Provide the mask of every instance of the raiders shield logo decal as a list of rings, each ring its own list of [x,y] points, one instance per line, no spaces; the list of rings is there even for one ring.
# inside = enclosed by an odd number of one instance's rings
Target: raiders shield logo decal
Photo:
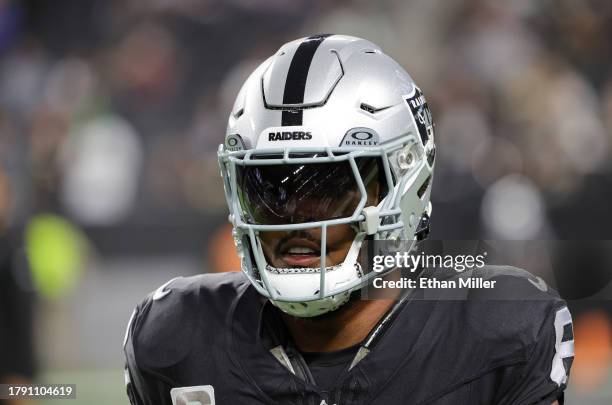
[[[172,388],[171,393],[172,405],[215,405],[214,390],[211,385],[207,385],[203,386],[186,387]]]
[[[430,166],[433,166],[435,157],[434,136],[434,125],[430,109],[421,89],[415,85],[412,92],[404,98],[411,112],[427,155],[427,159]]]

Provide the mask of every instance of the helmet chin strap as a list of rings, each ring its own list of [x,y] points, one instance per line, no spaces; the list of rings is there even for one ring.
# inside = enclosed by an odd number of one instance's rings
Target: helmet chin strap
[[[270,300],[273,304],[287,314],[297,317],[315,317],[335,310],[344,304],[349,300],[352,289],[347,291],[327,297],[315,300],[304,302],[295,302],[275,300]],[[326,275],[335,273],[349,274],[353,273],[357,278],[363,277],[363,270],[357,260],[363,241],[366,236],[364,232],[358,232],[353,242],[345,259],[341,264],[329,266],[325,266]],[[320,280],[320,268],[277,268],[267,264],[266,269],[269,273],[280,276],[284,274],[315,274],[319,274],[316,280]]]

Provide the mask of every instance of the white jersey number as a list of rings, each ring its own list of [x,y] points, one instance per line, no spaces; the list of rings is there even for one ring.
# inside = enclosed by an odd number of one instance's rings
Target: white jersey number
[[[572,317],[567,307],[564,307],[556,312],[555,321],[554,323],[556,340],[555,343],[555,354],[553,358],[550,378],[560,386],[567,383],[569,371],[569,365],[565,366],[574,356],[574,343]]]

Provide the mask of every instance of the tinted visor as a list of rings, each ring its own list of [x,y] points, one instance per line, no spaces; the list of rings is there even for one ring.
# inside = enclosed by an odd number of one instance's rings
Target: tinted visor
[[[349,217],[355,212],[361,198],[357,182],[349,161],[277,165],[245,166],[237,166],[237,182],[239,198],[244,220],[253,224],[292,224],[328,220]],[[372,188],[376,195],[373,199],[377,199],[381,187],[372,187],[374,183],[378,183],[379,171],[378,158],[357,158],[356,162],[363,182],[369,193]],[[300,157],[314,157],[310,155]]]

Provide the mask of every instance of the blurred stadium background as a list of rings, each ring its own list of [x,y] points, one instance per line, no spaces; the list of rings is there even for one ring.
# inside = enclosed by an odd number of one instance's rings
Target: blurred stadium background
[[[425,91],[437,124],[438,162],[433,194],[433,239],[612,239],[612,191],[612,2],[604,0],[427,1],[235,0],[106,0],[22,1],[0,0],[0,225],[3,229],[1,254],[12,276],[0,280],[12,290],[32,296],[34,358],[23,362],[21,369],[4,371],[17,379],[78,384],[78,404],[125,404],[121,344],[131,310],[140,299],[173,276],[237,269],[215,154],[224,133],[228,113],[242,81],[254,67],[288,40],[317,33],[342,33],[369,38],[401,63]],[[612,404],[612,330],[610,302],[591,301],[574,305],[577,351],[567,403]],[[18,351],[0,338],[2,351]],[[14,338],[27,347],[28,333]],[[30,307],[25,304],[19,310],[26,320]]]

